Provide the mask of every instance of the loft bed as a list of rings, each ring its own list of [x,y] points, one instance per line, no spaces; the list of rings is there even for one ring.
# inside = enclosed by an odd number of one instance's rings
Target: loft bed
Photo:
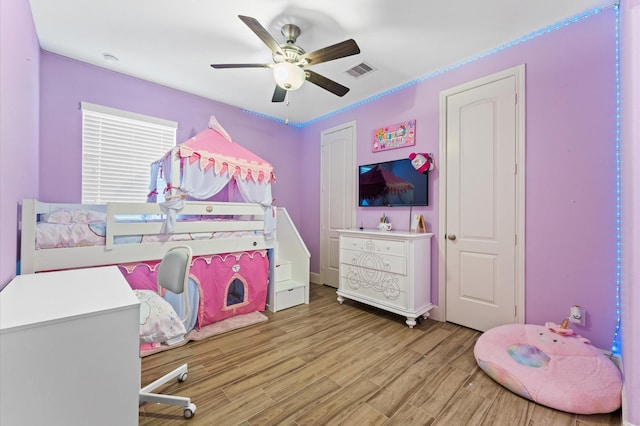
[[[165,216],[159,204],[147,203],[108,203],[104,205],[92,205],[47,203],[25,198],[22,204],[20,274],[117,264],[160,259],[171,248],[178,245],[189,245],[195,255],[235,252],[273,248],[273,240],[268,240],[264,233],[264,209],[260,204],[232,202],[208,202],[186,201],[181,213],[186,220],[177,220],[172,234],[162,234],[161,230],[165,223],[161,218]]]
[[[171,150],[151,165],[150,194],[146,203],[127,203],[117,202],[95,205],[48,203],[30,199],[22,200],[20,274],[108,265],[118,265],[133,289],[155,288],[155,269],[159,261],[170,248],[186,244],[193,250],[192,280],[199,296],[196,327],[202,327],[234,315],[265,309],[266,297],[269,278],[269,262],[267,251],[275,246],[275,209],[272,205],[271,183],[275,181],[272,165],[234,142],[212,116],[208,128]],[[157,202],[159,179],[165,183],[164,200]],[[208,201],[213,197],[222,194],[226,190],[226,201]],[[227,282],[219,283],[219,276],[226,276]]]
[[[108,203],[104,205],[85,206],[74,204],[44,203],[34,200],[24,200],[22,208],[20,272],[25,273],[160,259],[169,248],[188,242],[195,255],[221,253],[272,248],[275,236],[275,209],[272,205],[271,184],[275,179],[271,164],[234,142],[212,115],[208,128],[167,152],[163,157],[151,164],[148,203]],[[56,235],[42,245],[36,240],[44,234],[47,227]],[[165,182],[164,199],[158,203],[158,180]],[[207,201],[213,196],[227,195],[224,201]],[[61,238],[66,235],[71,236],[71,241]],[[203,232],[211,235],[203,237]],[[137,241],[142,244],[130,244]]]

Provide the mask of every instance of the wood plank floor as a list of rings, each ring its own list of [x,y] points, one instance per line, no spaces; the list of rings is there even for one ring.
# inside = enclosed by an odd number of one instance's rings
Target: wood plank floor
[[[172,382],[161,388],[162,392],[191,397],[198,410],[192,419],[184,419],[180,408],[147,403],[140,407],[139,425],[205,425],[209,426],[238,425],[477,425],[621,425],[621,412],[589,416],[569,414],[538,405],[511,393],[494,382],[478,368],[473,355],[473,347],[480,333],[454,324],[425,320],[413,329],[406,327],[403,317],[350,301],[340,305],[336,300],[335,288],[312,284],[309,305],[299,306],[275,313],[265,312],[270,321],[142,358],[142,384],[147,384],[187,361],[189,368],[188,380],[182,383]]]

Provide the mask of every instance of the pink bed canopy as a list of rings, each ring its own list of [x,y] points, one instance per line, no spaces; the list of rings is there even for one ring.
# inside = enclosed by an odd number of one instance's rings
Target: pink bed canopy
[[[261,204],[265,209],[265,236],[270,237],[275,233],[275,217],[272,206],[271,183],[276,182],[272,165],[266,161],[235,142],[212,115],[207,129],[175,147],[159,160],[151,164],[151,170],[148,202],[156,202],[158,177],[161,176],[165,183],[166,201],[160,204],[172,217],[168,217],[165,232],[171,232],[175,221],[175,213],[183,209],[185,197],[198,200],[206,200],[228,187],[229,183],[233,180],[241,197],[245,202]],[[178,165],[181,170],[172,170]]]

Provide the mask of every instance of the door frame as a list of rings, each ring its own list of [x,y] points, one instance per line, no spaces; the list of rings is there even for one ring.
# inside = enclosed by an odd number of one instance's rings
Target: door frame
[[[319,263],[320,269],[318,282],[322,284],[326,281],[324,275],[326,258],[328,241],[324,237],[324,230],[326,217],[324,209],[327,203],[326,197],[331,197],[327,189],[322,186],[325,181],[325,173],[331,172],[325,168],[326,162],[323,148],[325,135],[339,131],[346,128],[352,127],[352,138],[351,143],[353,164],[350,165],[351,170],[345,170],[352,175],[352,181],[350,186],[347,190],[350,194],[351,198],[350,217],[350,227],[355,226],[356,220],[356,178],[357,133],[356,121],[354,120],[321,131],[320,150],[320,206],[319,243],[320,248],[319,259]]]
[[[438,177],[439,185],[439,216],[438,236],[440,240],[438,244],[439,257],[438,266],[438,305],[432,312],[432,318],[441,321],[446,321],[446,284],[447,254],[445,238],[447,227],[447,168],[447,136],[446,132],[447,114],[447,101],[448,97],[473,88],[512,76],[516,78],[516,141],[516,163],[514,172],[516,176],[516,195],[515,200],[516,206],[515,279],[515,297],[516,311],[514,315],[516,323],[524,323],[525,319],[525,166],[525,127],[526,119],[525,96],[525,64],[517,66],[462,84],[440,92],[440,102],[439,107],[440,113]]]

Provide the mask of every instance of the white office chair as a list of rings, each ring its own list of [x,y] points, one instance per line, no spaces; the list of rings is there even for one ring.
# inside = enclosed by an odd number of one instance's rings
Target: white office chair
[[[192,255],[191,247],[186,246],[178,246],[169,250],[165,255],[159,265],[157,275],[158,292],[161,293],[162,288],[177,294],[183,293],[185,304],[185,315],[182,319],[183,323],[188,319],[190,314],[188,292],[188,281]],[[139,395],[139,404],[147,402],[166,404],[179,406],[183,408],[183,414],[185,418],[190,418],[195,414],[196,406],[188,397],[175,396],[152,393],[157,388],[175,378],[180,382],[184,382],[187,378],[187,363],[176,369],[141,389]]]

